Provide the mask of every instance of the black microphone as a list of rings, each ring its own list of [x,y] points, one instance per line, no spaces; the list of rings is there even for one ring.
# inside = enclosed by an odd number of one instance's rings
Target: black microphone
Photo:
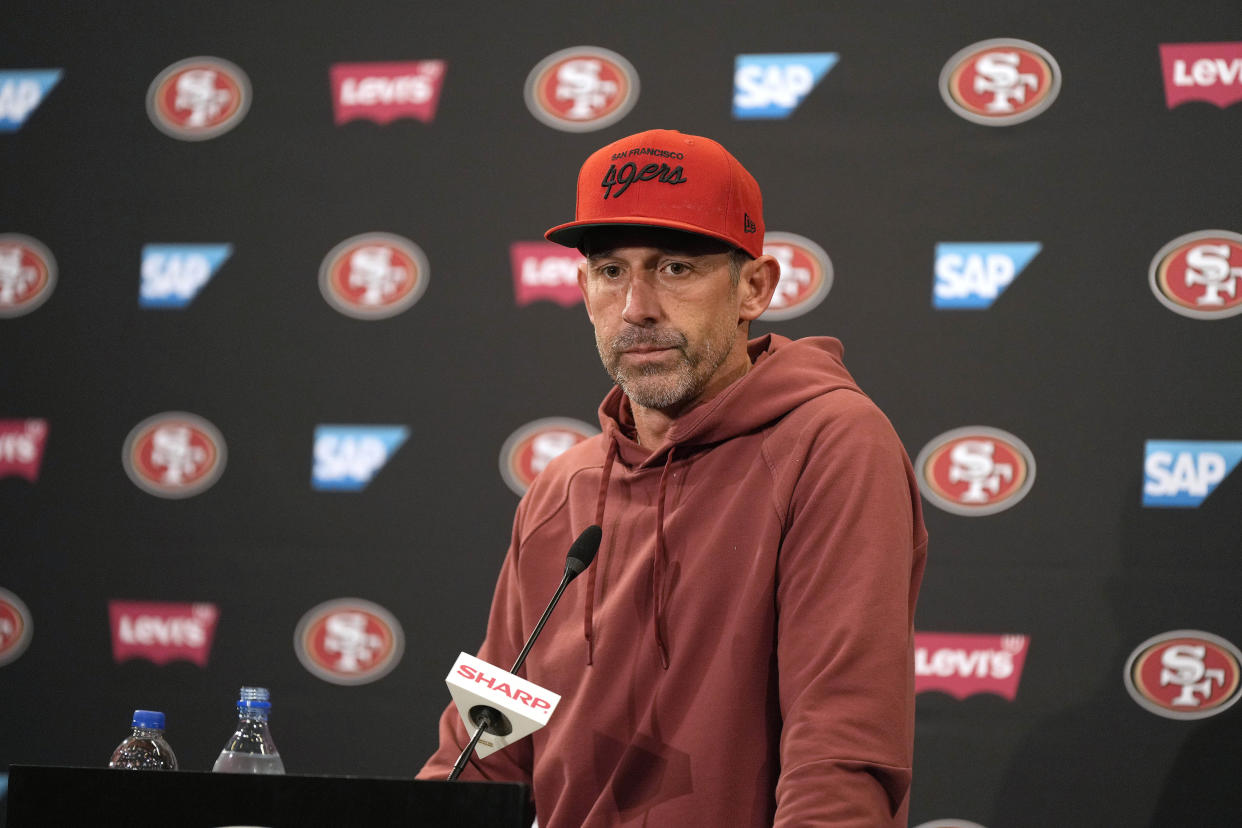
[[[529,652],[569,583],[591,564],[602,542],[602,530],[600,526],[592,524],[585,529],[572,544],[568,553],[561,582],[543,614],[509,672],[515,674],[524,662]],[[512,728],[505,716],[495,708],[485,705],[476,705],[470,709],[470,718],[478,726],[472,739],[460,755],[447,779],[451,781],[456,780],[465,767],[484,731],[503,736],[511,732]]]

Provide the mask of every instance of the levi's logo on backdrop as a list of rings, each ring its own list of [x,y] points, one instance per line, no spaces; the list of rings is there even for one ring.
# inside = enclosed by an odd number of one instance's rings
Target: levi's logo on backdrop
[[[32,624],[30,611],[18,596],[0,587],[0,667],[18,659],[28,646],[32,635]]]
[[[109,606],[114,662],[119,663],[132,658],[142,658],[159,665],[178,659],[190,661],[203,668],[207,666],[219,613],[216,605],[208,603],[181,603],[111,600]]]
[[[367,119],[383,125],[400,118],[411,118],[427,123],[434,121],[447,64],[442,59],[410,62],[340,63],[332,65],[330,69],[335,122],[338,126],[354,119]]]
[[[953,514],[972,517],[993,514],[1016,505],[1030,491],[1035,475],[1035,461],[1030,449],[1014,435],[998,429],[981,426],[972,426],[948,431],[934,438],[921,450],[914,464],[923,495],[934,505]]]
[[[231,244],[146,244],[142,250],[141,277],[139,300],[140,307],[176,309],[186,308],[230,256],[233,249]]]
[[[179,61],[163,69],[148,88],[147,109],[150,120],[158,129],[171,137],[185,141],[199,141],[217,137],[236,127],[246,115],[252,99],[249,79],[239,67],[224,59],[202,56]]]
[[[1159,46],[1163,72],[1167,108],[1171,109],[1188,101],[1202,101],[1223,108],[1242,101],[1242,42],[1219,42],[1215,43],[1189,43],[1163,44]]]
[[[599,433],[599,429],[572,418],[543,418],[526,424],[513,432],[504,442],[499,455],[500,472],[507,485],[519,496],[523,495],[538,474],[553,460],[565,451]]]
[[[1144,507],[1197,508],[1234,469],[1242,458],[1242,442],[1149,440],[1145,442],[1144,479],[1142,503]]]
[[[13,132],[19,130],[33,111],[39,106],[61,78],[63,70],[57,69],[49,70],[8,70],[0,71],[0,132]]]
[[[958,51],[943,67],[939,82],[942,97],[951,110],[963,118],[976,123],[991,126],[1004,126],[1019,123],[1033,118],[1048,108],[1058,95],[1061,84],[1060,68],[1052,55],[1037,45],[1022,40],[1002,38],[978,42]]]
[[[409,429],[403,426],[320,425],[315,428],[311,488],[322,491],[362,491],[408,438]]]
[[[388,610],[374,603],[356,598],[344,598],[325,602],[314,607],[299,620],[294,635],[294,648],[298,659],[307,670],[322,680],[339,685],[360,685],[378,680],[395,668],[401,659],[404,647],[404,633],[398,621]]]
[[[1015,699],[1028,650],[1029,638],[1024,635],[998,635],[923,633],[915,634],[915,692],[941,691],[961,700],[978,693],[992,693],[1011,701]]]
[[[582,132],[598,130],[617,122],[627,115],[637,101],[639,90],[639,76],[628,60],[612,51],[592,46],[579,46],[558,51],[541,60],[528,75],[524,88],[525,101],[532,115],[544,124],[563,131]]]
[[[1176,630],[1152,637],[1135,648],[1127,660],[1123,675],[1126,688],[1134,701],[1148,711],[1167,718],[1185,720],[1202,719],[1222,712],[1237,702],[1242,690],[1242,652],[1231,642],[1213,634],[1194,630]]]
[[[824,249],[811,240],[797,234],[771,231],[765,233],[763,252],[776,258],[780,267],[779,282],[768,307],[760,317],[764,321],[779,321],[803,315],[819,305],[827,295],[833,283],[834,273],[832,263]]]
[[[940,309],[987,309],[1042,249],[1039,242],[942,242],[935,245],[933,307]]]
[[[1149,268],[1149,284],[1156,298],[1169,309],[1188,318],[1211,320],[1226,318],[1242,313],[1242,234],[1219,230],[1204,230],[1177,237],[1160,249],[1154,257]]]
[[[735,57],[733,112],[734,119],[785,119],[796,110],[806,96],[838,62],[838,53],[803,53],[799,54],[742,54]]]
[[[0,420],[0,478],[15,476],[24,478],[32,483],[37,482],[44,453],[44,448],[48,433],[48,422],[43,419],[29,418],[31,419],[8,419]]]
[[[50,251],[36,239],[20,234],[0,234],[0,318],[17,317],[31,312],[43,304],[50,296],[55,286],[57,273],[56,262]]]
[[[535,242],[515,242],[510,245],[510,251],[515,297],[518,306],[524,306],[539,300],[548,300],[565,307],[570,307],[581,302],[582,298],[577,281],[578,266],[585,258],[575,250],[551,242],[539,241]]]

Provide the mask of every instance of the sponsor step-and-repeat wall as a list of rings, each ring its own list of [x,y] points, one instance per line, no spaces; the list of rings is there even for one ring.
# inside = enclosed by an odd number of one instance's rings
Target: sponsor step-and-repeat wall
[[[595,408],[608,388],[576,287],[577,252],[543,242],[542,230],[571,217],[577,165],[601,144],[651,127],[674,128],[723,141],[760,180],[781,285],[754,332],[841,337],[852,372],[891,418],[917,467],[932,544],[916,624],[917,738],[911,824],[929,827],[1237,825],[1242,817],[1242,684],[1242,197],[1242,18],[1235,0],[1132,4],[1124,13],[1072,3],[820,3],[803,0],[774,7],[636,2],[557,10],[543,4],[495,4],[458,12],[450,4],[366,3],[312,9],[274,4],[9,4],[0,20],[0,762],[103,766],[136,707],[162,710],[183,768],[207,770],[229,734],[239,685],[271,688],[274,735],[290,772],[410,777],[433,748],[450,666],[478,645],[517,499],[552,458],[598,431]],[[644,172],[622,163],[601,186],[624,185]]]

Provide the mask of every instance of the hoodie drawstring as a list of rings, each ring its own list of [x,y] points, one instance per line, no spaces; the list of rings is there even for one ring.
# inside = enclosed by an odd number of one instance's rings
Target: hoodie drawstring
[[[584,605],[584,634],[587,644],[587,665],[593,664],[594,641],[592,624],[593,618],[593,606],[596,584],[596,573],[599,568],[599,564],[588,568],[587,588]],[[609,482],[618,447],[615,439],[610,439],[605,461],[603,466],[600,486],[597,498],[595,525],[602,527]]]
[[[665,616],[663,596],[664,571],[666,567],[666,552],[664,538],[664,512],[668,475],[671,468],[675,446],[668,451],[660,479],[658,494],[655,559],[653,563],[653,576],[652,580],[654,612],[654,631],[662,665],[666,671],[669,667],[669,654],[665,636]]]

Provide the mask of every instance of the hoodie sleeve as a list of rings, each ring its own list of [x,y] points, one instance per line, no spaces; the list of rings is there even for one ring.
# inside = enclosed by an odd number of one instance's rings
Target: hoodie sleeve
[[[517,528],[524,510],[519,506],[510,546],[502,566],[493,597],[485,640],[476,657],[507,670],[523,645],[520,581],[518,570],[520,551]],[[531,741],[528,737],[482,759],[472,756],[459,778],[463,780],[480,780],[531,783],[533,759]],[[439,720],[439,747],[417,774],[416,779],[443,780],[447,778],[459,756],[474,734],[467,732],[455,705],[450,701]]]
[[[778,562],[777,621],[780,706],[783,720],[780,750],[781,770],[776,791],[777,826],[864,828],[906,825],[913,747],[913,610],[927,544],[918,492],[906,453],[884,415],[864,395],[838,391],[802,407],[811,409],[793,414],[792,432],[770,446],[769,462],[777,477],[775,508],[784,511],[785,531]]]

